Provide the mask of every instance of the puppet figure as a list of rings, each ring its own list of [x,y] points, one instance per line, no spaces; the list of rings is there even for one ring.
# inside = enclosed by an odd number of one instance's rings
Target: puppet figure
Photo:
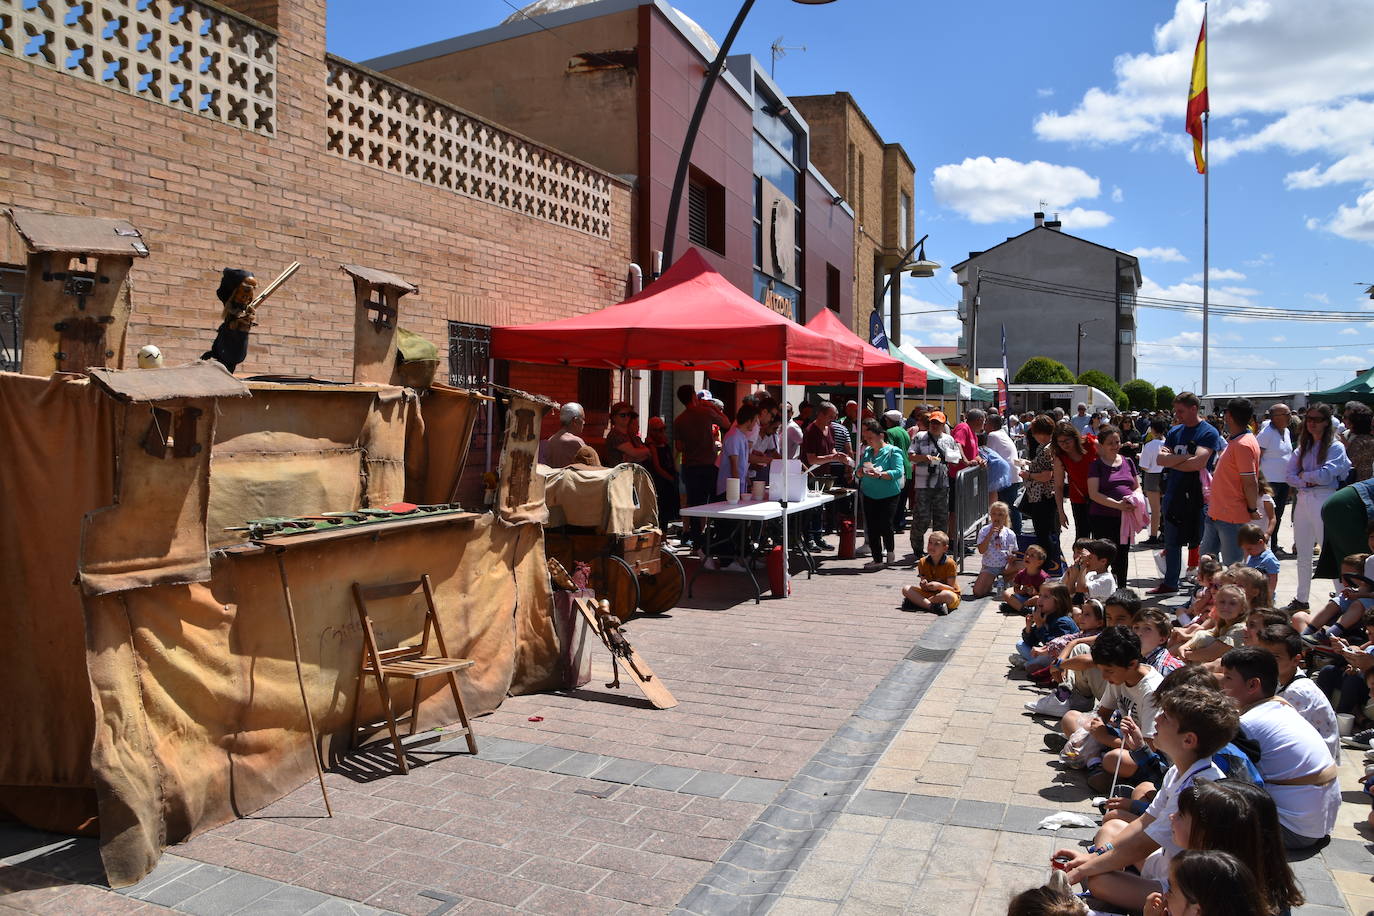
[[[254,325],[255,310],[252,304],[257,290],[257,280],[251,272],[242,269],[226,268],[223,273],[217,296],[223,305],[222,321],[210,350],[203,355],[202,359],[215,359],[224,365],[231,373],[246,359],[249,333]]]

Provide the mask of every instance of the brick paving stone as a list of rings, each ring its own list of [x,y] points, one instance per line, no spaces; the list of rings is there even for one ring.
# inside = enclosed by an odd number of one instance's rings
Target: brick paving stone
[[[545,857],[531,857],[514,871],[515,876],[538,883],[556,886],[578,891],[586,891],[595,885],[609,873],[608,869],[580,863]]]

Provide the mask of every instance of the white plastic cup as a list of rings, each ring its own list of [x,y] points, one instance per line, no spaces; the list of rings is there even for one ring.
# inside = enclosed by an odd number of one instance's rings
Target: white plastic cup
[[[765,482],[761,480],[755,480],[752,484],[752,500],[755,502],[761,502],[765,500]]]
[[[1355,722],[1355,716],[1352,714],[1337,714],[1338,730],[1341,737],[1350,737],[1354,734]]]
[[[741,482],[739,478],[727,478],[726,491],[726,502],[731,505],[740,503],[741,486]]]

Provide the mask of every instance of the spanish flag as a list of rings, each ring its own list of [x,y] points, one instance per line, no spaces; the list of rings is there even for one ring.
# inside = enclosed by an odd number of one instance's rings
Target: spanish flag
[[[1209,111],[1207,80],[1206,20],[1205,15],[1195,50],[1186,116],[1186,130],[1193,138],[1195,163],[1198,174],[1206,173],[1206,163],[1203,152],[1204,144],[1204,131],[1203,114]]]

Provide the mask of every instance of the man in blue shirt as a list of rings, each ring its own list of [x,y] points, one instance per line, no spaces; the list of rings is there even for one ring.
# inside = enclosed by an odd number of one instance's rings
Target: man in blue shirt
[[[1149,591],[1150,595],[1172,594],[1178,591],[1182,565],[1182,550],[1185,545],[1197,545],[1201,540],[1204,503],[1200,475],[1201,470],[1211,467],[1212,458],[1222,448],[1221,438],[1215,427],[1200,420],[1200,400],[1192,392],[1181,392],[1172,404],[1178,424],[1169,430],[1157,460],[1164,473],[1164,489],[1161,505],[1165,560],[1165,575],[1160,584]]]

